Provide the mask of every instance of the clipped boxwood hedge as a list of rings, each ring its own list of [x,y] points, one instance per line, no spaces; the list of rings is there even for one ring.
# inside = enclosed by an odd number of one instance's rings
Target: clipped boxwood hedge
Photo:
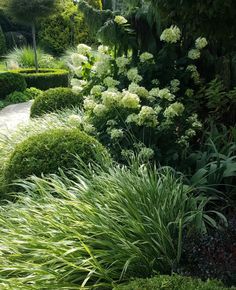
[[[162,275],[158,276],[148,279],[137,279],[133,281],[126,285],[121,285],[113,289],[116,290],[159,290],[163,289],[174,290],[225,290],[230,288],[224,287],[222,283],[218,281],[213,280],[211,281],[209,280],[205,282],[199,279],[194,279],[194,278],[175,275],[172,276]],[[230,289],[236,289],[235,287]]]
[[[0,75],[0,99],[5,99],[5,97],[15,91],[24,91],[26,88],[26,83],[24,77],[17,73],[7,72],[1,72]]]
[[[61,129],[51,129],[37,135],[32,136],[17,145],[6,165],[3,173],[6,184],[18,178],[25,178],[31,175],[41,176],[41,174],[57,173],[59,168],[66,169],[72,168],[78,161],[74,155],[78,155],[84,163],[88,163],[91,161],[104,162],[104,158],[108,158],[108,154],[106,150],[96,139],[77,129],[59,128]]]
[[[19,69],[12,71],[18,73],[24,77],[28,88],[33,87],[43,90],[46,90],[50,88],[61,87],[68,87],[69,85],[69,73],[67,70],[57,69],[41,68],[37,74],[34,69]]]
[[[63,109],[63,108],[67,108],[75,106],[82,104],[83,100],[82,96],[73,92],[72,89],[68,88],[64,88],[60,87],[61,88],[53,88],[46,91],[42,93],[42,94],[35,98],[35,100],[31,108],[31,117],[37,117],[42,115],[46,113],[52,112]]]

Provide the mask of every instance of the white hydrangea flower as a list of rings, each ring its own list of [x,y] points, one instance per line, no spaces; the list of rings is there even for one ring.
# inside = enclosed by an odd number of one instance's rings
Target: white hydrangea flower
[[[85,110],[93,110],[97,104],[94,100],[88,97],[87,96],[84,100],[84,101],[83,105]]]
[[[116,87],[116,86],[120,84],[120,82],[109,76],[107,77],[103,80],[104,85],[105,85],[110,88]]]
[[[192,137],[196,135],[196,131],[190,128],[191,129],[189,129],[185,131],[185,135],[191,138]]]
[[[198,115],[196,114],[192,114],[187,120],[191,125],[194,129],[200,129],[202,128],[202,124],[198,119]]]
[[[136,109],[140,107],[140,100],[137,94],[130,93],[129,91],[123,91],[122,96],[123,94],[122,100],[121,98],[121,103],[123,106],[123,107],[127,108]]]
[[[80,66],[76,68],[74,68],[74,71],[77,77],[81,78],[82,76],[83,68],[84,67]]]
[[[93,110],[93,112],[96,116],[100,117],[104,116],[107,112],[107,107],[105,105],[101,104],[96,104],[96,105]]]
[[[138,83],[143,79],[142,76],[141,77],[138,73],[138,69],[136,68],[131,68],[127,73],[127,77],[131,82]]]
[[[142,160],[146,160],[146,161],[150,160],[154,157],[154,153],[155,154],[153,149],[146,147],[142,147],[138,155],[138,158]]]
[[[194,65],[188,65],[186,69],[186,71],[188,71],[191,73],[191,77],[193,80],[195,84],[199,84],[200,82],[200,75],[198,71],[196,66]]]
[[[71,59],[74,66],[80,66],[88,61],[88,58],[85,56],[81,54],[75,53],[74,52],[71,56]]]
[[[162,99],[165,99],[169,101],[173,101],[175,98],[175,97],[170,91],[168,88],[163,88],[165,89],[161,89],[159,92],[159,93],[158,97]]]
[[[108,53],[109,49],[109,47],[107,46],[101,45],[99,46],[98,47],[98,51],[99,53],[104,54]]]
[[[81,116],[80,115],[72,114],[68,117],[69,124],[70,123],[72,125],[78,126],[78,125],[82,124],[83,120]]]
[[[95,133],[96,131],[96,129],[92,124],[88,123],[84,123],[83,126],[84,131],[89,134]]]
[[[100,77],[105,76],[103,75],[108,75],[110,72],[110,61],[106,60],[102,60],[97,62],[93,65],[92,70],[93,71]]]
[[[160,81],[158,79],[154,79],[150,82],[154,85],[159,86],[160,85]]]
[[[138,123],[139,125],[143,125],[149,127],[156,127],[158,125],[157,114],[153,108],[148,106],[142,106],[140,111],[138,115]]]
[[[87,45],[83,44],[79,44],[77,47],[77,49],[78,53],[84,55],[88,54],[91,50],[91,47]]]
[[[164,30],[161,35],[160,38],[160,40],[168,43],[176,43],[180,40],[181,36],[181,32],[180,30],[177,26],[173,26],[173,25],[169,28]]]
[[[159,96],[160,89],[157,87],[156,88],[152,88],[149,92],[149,94],[150,96],[155,98]]]
[[[98,96],[96,95],[102,95],[100,94],[104,91],[104,87],[100,85],[97,85],[93,86],[93,87],[90,92],[91,96],[92,95]]]
[[[127,23],[128,22],[127,19],[122,16],[119,15],[115,17],[114,22],[118,24],[118,25],[122,25]]]
[[[126,123],[134,123],[138,124],[138,118],[139,120],[138,115],[139,114],[132,114],[128,115],[128,117],[126,119]]]
[[[139,56],[141,62],[143,63],[147,61],[152,60],[154,58],[153,54],[152,54],[148,52],[145,52],[141,54],[140,57]]]
[[[144,87],[140,86],[139,85],[135,83],[131,83],[128,88],[128,90],[129,92],[137,94],[139,97],[144,98],[148,98],[149,94],[148,90]]]
[[[118,104],[122,97],[121,93],[117,92],[105,91],[102,94],[102,100],[104,105],[108,107],[114,106]]]
[[[111,139],[119,139],[123,137],[124,135],[124,133],[122,129],[112,129],[110,132]]]
[[[194,60],[196,60],[200,58],[201,54],[199,49],[191,49],[188,53],[188,58]]]
[[[171,92],[174,93],[178,92],[180,88],[179,89],[180,83],[181,82],[177,79],[173,79],[170,83]]]
[[[72,88],[72,92],[78,94],[82,91],[83,91],[83,87],[81,86],[73,86]]]
[[[126,68],[126,66],[130,63],[130,59],[124,56],[123,56],[116,58],[116,64],[119,69],[119,73],[121,73],[125,72]]]
[[[170,119],[176,116],[180,116],[184,112],[184,108],[185,109],[183,104],[179,102],[176,102],[172,104],[166,108],[164,112],[164,116],[168,119]]]
[[[87,85],[87,81],[83,80],[81,80],[73,78],[71,81],[71,85],[74,86],[79,86],[83,87]]]
[[[208,43],[206,39],[207,38],[201,37],[200,37],[196,39],[195,44],[196,49],[199,49],[200,50],[204,48],[208,45]]]

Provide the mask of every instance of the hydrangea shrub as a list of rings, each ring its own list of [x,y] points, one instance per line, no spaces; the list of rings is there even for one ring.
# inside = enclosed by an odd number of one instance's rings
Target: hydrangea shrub
[[[157,74],[158,60],[150,52],[145,52],[139,55],[139,59],[133,59],[132,54],[115,58],[108,47],[100,46],[95,50],[88,46],[83,44],[78,45],[77,52],[72,54],[69,65],[74,73],[72,84],[74,92],[83,92],[84,98],[84,113],[83,124],[92,133],[96,134],[100,141],[109,147],[115,157],[119,158],[126,158],[135,152],[145,159],[154,158],[160,161],[164,158],[174,160],[178,158],[178,154],[189,145],[190,140],[195,136],[201,125],[196,114],[190,114],[182,100],[186,96],[192,96],[193,90],[182,83],[177,77],[182,70],[191,80],[193,85],[197,85],[201,80],[194,61],[200,57],[201,51],[207,44],[206,38],[198,38],[194,46],[185,57],[186,65],[179,68],[174,64],[173,75],[163,87],[163,82],[156,78]],[[181,45],[181,32],[178,27],[172,26],[163,32],[160,38],[167,47]]]

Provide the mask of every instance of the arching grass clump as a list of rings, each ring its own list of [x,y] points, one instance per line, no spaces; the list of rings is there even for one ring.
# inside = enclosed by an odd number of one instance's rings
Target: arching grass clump
[[[53,129],[37,135],[30,137],[16,146],[5,167],[4,174],[4,178],[7,184],[8,183],[18,178],[25,178],[31,175],[41,176],[41,174],[58,173],[59,168],[66,169],[72,168],[78,161],[75,155],[78,155],[82,162],[86,164],[92,161],[102,162],[103,157],[108,156],[105,149],[96,139],[77,129]]]
[[[42,94],[36,98],[31,108],[31,117],[37,117],[50,112],[55,112],[55,111],[80,105],[82,103],[83,99],[81,95],[75,93],[69,88],[65,88],[59,87],[61,88],[56,88],[50,89],[46,91]]]

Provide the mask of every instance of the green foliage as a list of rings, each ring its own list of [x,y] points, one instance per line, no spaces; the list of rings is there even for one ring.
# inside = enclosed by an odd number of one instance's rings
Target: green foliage
[[[51,69],[45,68],[47,69],[39,69],[39,73],[36,73],[34,69],[22,69],[14,70],[14,72],[16,72],[23,76],[27,84],[27,88],[34,87],[38,89],[45,90],[52,88],[59,87],[68,87],[69,83],[69,72],[65,70],[59,69]]]
[[[0,56],[2,56],[6,51],[6,40],[1,27],[0,25]]]
[[[36,136],[29,137],[28,139],[17,145],[14,151],[10,157],[4,171],[4,178],[6,182],[10,182],[17,178],[24,178],[34,174],[34,175],[39,176],[42,174],[54,173],[58,172],[59,168],[67,169],[71,168],[75,165],[76,159],[74,155],[77,154],[81,159],[81,160],[87,164],[92,161],[99,161],[106,152],[102,145],[92,137],[77,129],[72,130],[64,129],[57,129],[53,130],[49,130]]]
[[[5,56],[6,60],[9,64],[14,63],[18,65],[23,68],[30,68],[34,67],[35,62],[34,57],[34,53],[33,48],[29,47],[30,46],[26,46],[21,48],[16,47]],[[39,67],[48,68],[53,67],[53,64],[55,60],[51,55],[47,54],[42,50],[39,47],[37,50],[38,61],[39,63]]]
[[[15,104],[16,103],[26,102],[26,101],[30,100],[29,96],[23,92],[16,91],[10,94],[6,97],[6,102]]]
[[[189,38],[195,37],[198,35],[204,35],[208,38],[214,54],[220,54],[235,51],[235,34],[234,32],[236,28],[236,2],[233,0],[215,0],[213,6],[211,1],[199,0],[201,1],[179,0],[150,0],[152,7],[152,11],[158,11],[159,17],[161,17],[162,23],[169,25],[170,24],[176,23],[185,29],[183,32]]]
[[[181,255],[181,240],[183,231],[190,232],[196,228],[199,234],[206,230],[205,224],[212,221],[204,210],[207,200],[202,197],[194,197],[192,189],[184,185],[171,169],[164,168],[160,169],[134,165],[130,168],[104,164],[103,168],[96,166],[85,167],[71,172],[71,178],[54,175],[43,179],[35,177],[21,183],[25,191],[18,197],[18,201],[1,207],[0,216],[0,242],[2,246],[2,251],[0,267],[1,283],[10,285],[14,290],[15,286],[34,285],[34,289],[50,288],[55,289],[77,289],[85,287],[85,289],[110,289],[114,282],[126,281],[131,277],[148,277],[159,272],[169,272],[174,268]],[[46,161],[46,152],[50,164],[52,159],[58,164],[62,154],[54,155],[55,150],[61,146],[58,142],[52,147],[46,149],[47,142],[39,153]],[[76,135],[72,138],[81,144]],[[40,140],[42,136],[36,136],[34,140]],[[38,161],[34,160],[34,164],[39,168]],[[39,172],[46,166],[44,161]],[[74,157],[69,165],[74,164]],[[18,255],[12,255],[13,250]],[[23,163],[27,166],[25,158]]]
[[[200,147],[198,151],[193,151],[184,162],[187,167],[194,173],[190,180],[191,184],[198,186],[201,191],[221,198],[221,203],[227,203],[230,205],[234,205],[236,200],[236,189],[235,185],[236,167],[236,134],[233,128],[231,130],[232,134],[224,127],[219,128],[212,126],[210,133],[205,134]]]
[[[40,23],[39,34],[39,38],[40,44],[48,50],[57,55],[62,53],[70,47],[74,46],[79,43],[84,42],[91,42],[91,38],[88,32],[87,26],[85,24],[82,13],[78,11],[77,7],[72,3],[74,1],[66,0],[62,7],[56,13],[49,17],[44,19]]]
[[[26,88],[26,83],[24,77],[17,73],[9,72],[4,72],[0,73],[0,98],[3,99],[8,95],[15,91],[24,91]]]
[[[4,1],[6,12],[9,16],[13,17],[17,22],[32,25],[30,24],[34,23],[41,18],[47,17],[50,14],[56,9],[57,5],[57,1],[55,0],[30,0],[32,1],[24,0],[6,0],[8,1]]]
[[[195,109],[202,113],[204,117],[209,115],[216,120],[220,121],[224,121],[225,124],[230,124],[234,125],[236,121],[235,111],[236,107],[236,87],[231,90],[227,90],[224,86],[222,81],[218,78],[216,78],[201,88],[197,93],[195,97],[196,106]],[[204,111],[205,108],[205,113]]]
[[[28,88],[23,92],[28,96],[28,97],[30,100],[34,99],[41,95],[42,93],[42,91],[36,88],[32,87]]]
[[[83,100],[82,96],[73,92],[70,88],[62,88],[58,87],[60,88],[55,88],[47,90],[36,98],[31,108],[31,117],[37,117],[42,115],[46,113],[52,112],[71,107],[76,106],[78,106],[82,104]]]
[[[194,279],[190,277],[186,277],[174,275],[172,276],[158,276],[148,279],[138,279],[133,281],[126,285],[115,287],[114,290],[159,290],[163,289],[174,290],[225,290],[229,288],[224,287],[222,283],[217,281],[213,281],[207,280],[209,281],[204,282],[199,279]]]
[[[13,31],[9,31],[5,33],[5,34],[7,49],[10,50],[14,49],[16,47],[22,47],[27,45],[27,41],[25,37],[22,33]]]

